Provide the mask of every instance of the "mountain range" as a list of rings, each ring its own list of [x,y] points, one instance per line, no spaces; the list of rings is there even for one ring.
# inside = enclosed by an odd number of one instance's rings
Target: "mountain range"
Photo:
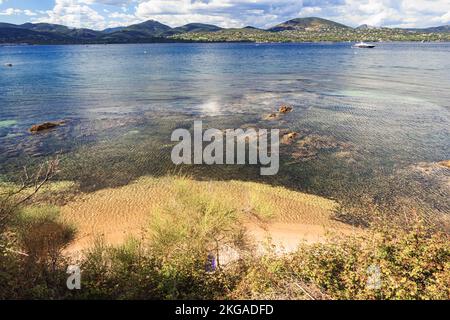
[[[179,27],[173,28],[157,21],[151,20],[142,23],[126,26],[106,29],[102,31],[80,28],[71,28],[61,25],[42,23],[27,23],[20,25],[0,23],[0,43],[57,44],[132,43],[171,42],[190,41],[195,41],[191,35],[196,34],[206,35],[214,33],[225,33],[231,30],[234,34],[239,33],[246,34],[251,33],[266,34],[271,36],[275,33],[285,34],[294,33],[302,33],[319,34],[324,33],[361,32],[371,30],[394,30],[398,32],[411,33],[450,33],[450,25],[421,29],[399,29],[377,28],[366,25],[354,28],[329,20],[313,17],[290,20],[265,30],[249,26],[239,29],[224,29],[214,25],[198,23],[192,23]]]

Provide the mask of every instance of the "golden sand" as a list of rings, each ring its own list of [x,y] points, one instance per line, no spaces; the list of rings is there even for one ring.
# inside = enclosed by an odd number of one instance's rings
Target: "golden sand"
[[[78,237],[68,251],[79,251],[90,247],[97,237],[102,237],[107,244],[120,245],[131,236],[144,239],[152,218],[160,208],[171,201],[176,201],[176,191],[181,187],[193,194],[202,194],[213,200],[222,202],[230,206],[239,213],[240,218],[250,234],[258,241],[263,241],[269,236],[275,245],[292,251],[303,241],[311,243],[323,241],[327,232],[348,233],[357,232],[354,228],[332,219],[333,212],[338,207],[336,202],[321,197],[293,191],[280,187],[274,187],[258,183],[235,181],[196,181],[191,179],[170,177],[160,178],[146,177],[128,185],[112,189],[105,189],[92,193],[80,195],[61,208],[61,218],[76,227]]]

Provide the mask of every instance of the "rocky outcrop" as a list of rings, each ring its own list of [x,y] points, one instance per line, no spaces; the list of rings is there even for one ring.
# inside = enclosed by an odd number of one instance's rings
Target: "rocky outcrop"
[[[279,109],[279,113],[284,114],[285,114],[289,113],[293,111],[293,107],[288,105],[282,105]]]
[[[284,134],[282,138],[282,143],[285,144],[292,144],[298,137],[299,139],[300,134],[296,132],[289,132],[285,134]]]
[[[48,130],[53,129],[62,125],[66,122],[63,121],[58,121],[60,122],[47,122],[35,125],[32,126],[29,131],[32,133],[37,133]]]
[[[279,108],[278,112],[274,112],[269,114],[264,117],[264,120],[268,120],[269,121],[278,119],[282,116],[286,114],[290,113],[295,109],[291,106],[287,105],[283,105]]]

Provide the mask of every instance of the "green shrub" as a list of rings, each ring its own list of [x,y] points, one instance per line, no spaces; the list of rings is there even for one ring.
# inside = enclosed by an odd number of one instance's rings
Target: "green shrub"
[[[82,291],[72,293],[72,298],[95,299],[215,299],[223,297],[226,290],[226,279],[221,272],[211,273],[206,272],[203,259],[178,259],[174,261],[168,261],[159,256],[155,256],[136,241],[132,241],[123,246],[115,248],[106,246],[101,242],[97,243],[95,247],[88,252],[81,265],[82,272]]]
[[[290,265],[297,278],[313,283],[318,286],[327,294],[336,299],[450,299],[450,237],[445,234],[430,234],[420,227],[410,231],[396,230],[384,230],[380,233],[376,233],[369,239],[333,239],[334,242],[302,247],[293,256]],[[367,285],[373,266],[379,270],[380,288],[374,288]]]

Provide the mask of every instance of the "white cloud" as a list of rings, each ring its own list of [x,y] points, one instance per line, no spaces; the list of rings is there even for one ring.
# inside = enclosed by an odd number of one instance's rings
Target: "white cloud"
[[[27,16],[35,16],[38,14],[30,10],[23,10],[23,14],[25,14]]]
[[[450,23],[448,16],[450,9],[450,1],[446,0],[350,0],[346,0],[342,5],[332,6],[325,8],[322,13],[329,18],[338,20],[343,23],[349,24],[355,26],[361,24],[367,24],[377,26],[400,27],[423,27]]]
[[[296,17],[317,16],[334,19],[342,23],[356,26],[365,23],[380,26],[426,26],[450,23],[450,1],[446,0],[285,0],[277,1],[259,0],[166,0],[140,0],[135,13],[139,19],[158,19],[165,23],[172,25],[189,22],[210,22],[219,24],[224,27],[250,25],[266,27]]]
[[[450,0],[281,0],[277,1],[269,0],[55,0],[55,7],[36,20],[75,26],[89,27],[97,29],[145,21],[152,18],[173,27],[192,22],[199,22],[215,24],[225,27],[239,27],[249,25],[260,27],[267,27],[297,17],[318,16],[353,26],[365,24],[380,26],[425,27],[450,23]],[[96,11],[97,5],[101,5],[100,13]],[[104,5],[110,6],[105,12]]]
[[[213,0],[203,1],[199,0],[195,1],[189,0],[144,0],[139,3],[136,9],[136,16],[141,19],[157,19],[172,26],[193,22],[213,23],[225,27],[238,27],[246,25],[269,25],[278,22],[277,18],[286,17],[287,14],[291,18],[297,16],[302,7],[302,1],[296,0],[284,0],[276,2],[265,0]]]
[[[81,28],[87,28],[102,29],[105,25],[105,18],[100,14],[88,6],[94,2],[93,0],[55,0],[55,5],[53,9],[46,12],[47,16],[39,18],[35,21],[67,25],[67,26]]]
[[[15,15],[16,14],[20,14],[21,12],[21,10],[12,8],[7,8],[9,9],[6,9],[2,11],[0,11],[0,15],[9,16]]]
[[[109,14],[109,17],[113,19],[130,20],[137,18],[134,16],[135,15],[122,13],[116,12]]]
[[[22,15],[31,16],[35,16],[38,15],[34,12],[30,10],[25,10],[12,8],[8,8],[0,12],[0,16],[5,16]]]

